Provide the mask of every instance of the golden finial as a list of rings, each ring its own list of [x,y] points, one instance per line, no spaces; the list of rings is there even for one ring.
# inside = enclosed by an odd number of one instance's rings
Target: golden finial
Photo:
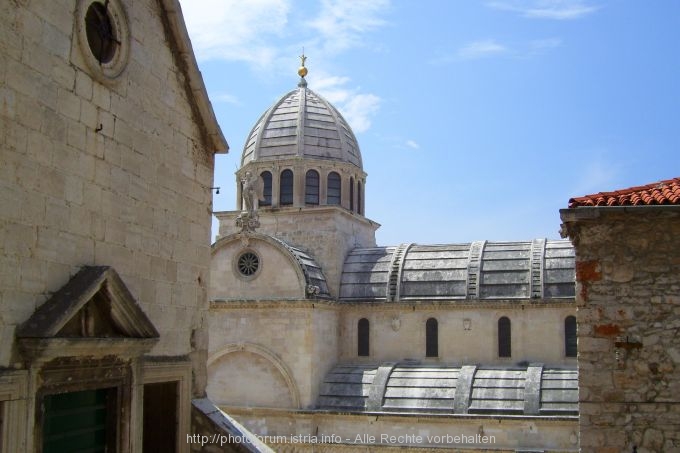
[[[305,66],[305,62],[307,58],[304,54],[304,49],[303,47],[303,52],[300,56],[301,61],[301,65],[299,69],[298,70],[298,75],[303,78],[308,74],[308,70]]]

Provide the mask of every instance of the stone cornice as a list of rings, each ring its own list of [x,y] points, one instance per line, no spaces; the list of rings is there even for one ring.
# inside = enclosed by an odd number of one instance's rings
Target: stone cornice
[[[627,214],[648,215],[650,212],[661,213],[671,212],[680,213],[680,205],[644,205],[640,206],[590,206],[566,209],[560,209],[560,216],[563,222],[571,222],[583,220],[591,220],[600,218],[605,215],[610,214]]]
[[[334,417],[347,419],[368,417],[372,419],[381,418],[388,418],[395,423],[400,421],[411,422],[415,419],[421,420],[449,422],[453,419],[458,420],[472,420],[476,421],[489,420],[499,420],[515,422],[540,421],[542,423],[551,423],[578,422],[579,416],[564,416],[508,415],[471,414],[435,413],[430,414],[416,413],[396,413],[380,411],[373,411],[359,412],[305,409],[256,408],[218,405],[221,410],[233,415],[254,416],[298,416],[304,415],[320,417]]]
[[[344,301],[317,299],[313,300],[283,299],[249,300],[242,299],[214,300],[210,301],[210,310],[249,309],[293,308],[298,309],[318,309],[351,310],[359,308],[368,311],[443,310],[460,309],[458,310],[512,308],[516,309],[533,308],[567,308],[574,307],[574,299],[570,299],[544,301],[532,299],[514,300],[487,300],[483,301],[462,299],[458,300],[403,301],[399,302],[373,301]]]
[[[295,207],[261,208],[257,210],[261,218],[267,216],[299,216],[303,217],[308,216],[313,216],[325,213],[337,213],[353,221],[360,222],[377,230],[381,225],[374,221],[336,205],[322,205],[320,206],[307,206],[303,209]],[[241,214],[241,211],[216,211],[212,213],[221,221],[224,218],[236,217]]]

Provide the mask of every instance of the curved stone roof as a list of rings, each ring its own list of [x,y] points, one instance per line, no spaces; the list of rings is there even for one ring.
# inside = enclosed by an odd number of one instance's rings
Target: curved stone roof
[[[325,298],[330,298],[330,295],[327,283],[320,266],[316,262],[316,261],[303,251],[286,243],[278,238],[270,237],[274,241],[278,243],[292,254],[294,258],[299,265],[305,277],[307,289],[307,297],[314,296]],[[314,292],[309,290],[315,287]]]
[[[537,239],[533,241],[517,242],[492,242],[482,241],[464,244],[428,245],[404,244],[394,247],[358,248],[350,252],[345,262],[341,279],[340,299],[347,301],[387,301],[465,299],[548,299],[573,298],[575,294],[575,257],[573,247],[569,241]]]
[[[317,405],[319,409],[348,412],[418,413],[439,414],[469,414],[551,416],[578,416],[578,374],[576,369],[545,368],[540,364],[532,364],[526,367],[510,368],[467,366],[414,365],[390,363],[385,363],[378,365],[338,365],[327,374],[321,387]]]
[[[346,162],[362,168],[362,160],[357,140],[348,124],[336,108],[321,96],[307,88],[306,82],[302,80],[296,89],[286,94],[270,107],[260,118],[251,131],[246,141],[241,160],[242,166],[252,161],[271,160],[292,157],[312,158]]]

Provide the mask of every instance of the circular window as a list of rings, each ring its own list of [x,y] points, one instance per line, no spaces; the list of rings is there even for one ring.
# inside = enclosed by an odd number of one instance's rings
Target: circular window
[[[238,271],[242,276],[247,277],[252,277],[256,274],[259,269],[260,265],[260,261],[258,256],[254,253],[250,251],[246,251],[239,256],[237,260],[237,267]]]
[[[126,14],[119,0],[80,0],[76,12],[78,43],[84,60],[92,75],[100,81],[116,78],[123,70],[127,64],[130,47]]]
[[[85,18],[86,35],[90,50],[100,63],[109,63],[112,59],[115,53],[115,46],[121,42],[116,37],[107,6],[97,2],[94,2],[88,7]]]

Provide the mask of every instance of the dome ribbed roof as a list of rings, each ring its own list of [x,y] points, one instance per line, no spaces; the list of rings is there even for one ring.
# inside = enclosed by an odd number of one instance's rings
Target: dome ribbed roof
[[[297,89],[286,94],[263,114],[251,131],[244,147],[241,162],[242,166],[252,161],[271,160],[294,157],[323,159],[350,163],[362,169],[362,160],[358,144],[353,132],[338,110],[322,97],[306,87],[306,83],[303,79]]]

